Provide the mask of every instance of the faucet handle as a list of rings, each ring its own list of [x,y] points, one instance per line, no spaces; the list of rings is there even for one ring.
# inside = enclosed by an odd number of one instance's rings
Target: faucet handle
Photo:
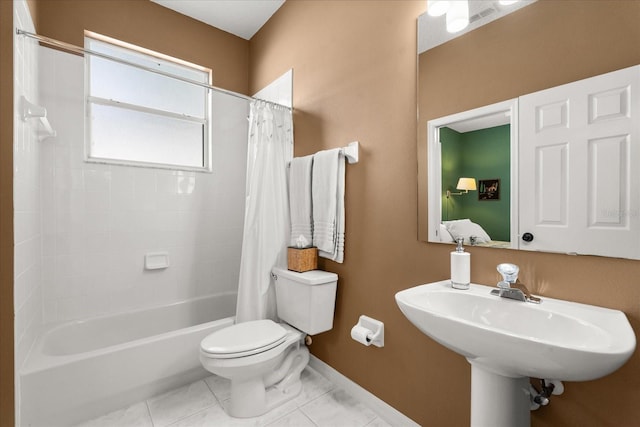
[[[511,288],[510,283],[507,281],[503,280],[497,283],[497,287],[503,289],[507,289]]]
[[[519,267],[517,265],[508,263],[502,263],[497,266],[497,270],[502,276],[504,281],[511,283],[515,283],[517,280],[519,271]]]

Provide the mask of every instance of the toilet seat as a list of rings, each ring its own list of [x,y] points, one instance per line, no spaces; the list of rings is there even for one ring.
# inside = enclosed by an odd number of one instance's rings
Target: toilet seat
[[[201,350],[209,357],[223,359],[235,358],[248,356],[264,352],[278,346],[285,341],[287,334],[287,330],[280,325],[268,319],[241,323],[222,329],[211,334],[201,342]]]

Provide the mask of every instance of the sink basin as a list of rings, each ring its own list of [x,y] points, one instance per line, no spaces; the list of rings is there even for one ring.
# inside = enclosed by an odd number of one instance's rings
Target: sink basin
[[[491,287],[472,284],[469,290],[457,290],[451,288],[449,280],[409,288],[396,294],[396,301],[403,314],[425,334],[446,347],[466,357],[472,365],[479,366],[492,373],[508,377],[530,377],[572,381],[592,380],[610,374],[622,366],[630,357],[635,349],[636,341],[634,333],[625,315],[621,311],[549,298],[543,298],[541,304],[531,304],[490,295]]]

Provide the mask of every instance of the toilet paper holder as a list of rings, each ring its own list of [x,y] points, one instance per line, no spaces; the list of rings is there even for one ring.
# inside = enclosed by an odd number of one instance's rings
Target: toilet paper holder
[[[378,320],[369,317],[365,315],[360,315],[358,322],[351,330],[351,335],[353,339],[367,346],[372,345],[379,347],[384,347],[384,323]]]

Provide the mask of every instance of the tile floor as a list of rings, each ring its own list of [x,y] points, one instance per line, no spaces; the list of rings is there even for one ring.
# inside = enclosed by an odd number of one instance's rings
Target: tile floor
[[[218,427],[252,426],[287,427],[391,427],[370,409],[334,385],[309,366],[302,373],[303,390],[298,397],[260,417],[249,419],[240,419],[229,417],[222,408],[228,401],[230,392],[229,381],[217,376],[211,376],[205,379],[151,398],[84,423],[77,427]]]

